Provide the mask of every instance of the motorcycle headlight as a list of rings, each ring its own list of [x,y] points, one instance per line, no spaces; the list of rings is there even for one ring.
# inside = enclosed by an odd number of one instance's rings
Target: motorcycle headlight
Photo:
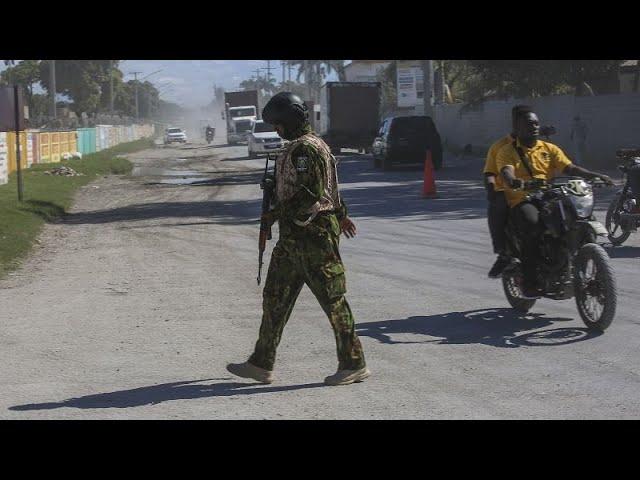
[[[594,206],[594,201],[593,194],[594,193],[590,192],[585,195],[580,196],[572,195],[569,197],[576,210],[577,215],[581,218],[589,218],[592,214]]]

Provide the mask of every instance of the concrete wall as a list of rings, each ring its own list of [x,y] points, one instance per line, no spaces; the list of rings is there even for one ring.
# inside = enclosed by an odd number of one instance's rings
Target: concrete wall
[[[574,116],[579,115],[587,124],[590,132],[587,141],[587,166],[615,166],[615,151],[620,148],[640,146],[640,94],[623,94],[619,95],[603,95],[591,97],[558,96],[485,102],[476,109],[463,108],[462,104],[434,106],[436,124],[444,142],[454,149],[459,149],[470,143],[476,152],[484,153],[493,142],[510,131],[511,107],[516,104],[527,104],[532,106],[538,115],[542,125],[554,125],[558,133],[550,138],[550,141],[561,147],[571,159],[575,153],[575,147],[570,139],[571,125]]]

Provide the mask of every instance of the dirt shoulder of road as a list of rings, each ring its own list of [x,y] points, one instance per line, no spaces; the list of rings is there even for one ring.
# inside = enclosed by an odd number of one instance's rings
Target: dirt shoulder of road
[[[75,195],[78,190],[101,176],[113,174],[123,174],[130,171],[133,165],[122,156],[128,153],[148,148],[153,144],[150,139],[142,139],[99,152],[86,155],[82,158],[58,163],[36,165],[23,172],[24,202],[19,202],[17,196],[17,174],[13,174],[8,184],[0,187],[0,278],[17,269],[30,252],[34,244],[38,243],[38,237],[45,223],[57,221],[73,204]],[[63,167],[67,173],[77,172],[78,176],[56,175],[50,173],[59,171]]]

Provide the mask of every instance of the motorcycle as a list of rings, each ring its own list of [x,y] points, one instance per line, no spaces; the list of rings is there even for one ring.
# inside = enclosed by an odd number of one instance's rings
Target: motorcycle
[[[215,131],[207,131],[206,134],[206,140],[209,145],[212,141],[213,141],[215,133],[213,132]]]
[[[635,196],[631,189],[629,182],[628,172],[630,168],[636,165],[640,165],[640,149],[621,149],[616,152],[616,156],[624,161],[622,164],[618,165],[618,169],[623,173],[624,186],[616,195],[609,205],[606,216],[605,223],[608,233],[609,240],[613,245],[618,246],[625,242],[629,237],[631,233],[636,231],[640,225],[640,213],[633,213],[636,206]]]
[[[589,330],[603,331],[611,325],[615,315],[617,300],[616,282],[607,252],[596,242],[599,236],[607,236],[607,230],[593,217],[594,203],[593,187],[605,185],[601,180],[586,181],[577,177],[558,177],[549,183],[543,180],[533,180],[524,183],[524,190],[529,192],[527,198],[539,208],[541,220],[545,228],[539,243],[541,261],[538,265],[537,272],[539,283],[542,287],[541,297],[557,300],[575,298],[579,315]],[[536,300],[522,297],[522,285],[523,281],[521,245],[511,218],[507,225],[508,252],[514,260],[504,271],[502,277],[504,291],[508,301],[515,310],[526,313],[532,308]]]

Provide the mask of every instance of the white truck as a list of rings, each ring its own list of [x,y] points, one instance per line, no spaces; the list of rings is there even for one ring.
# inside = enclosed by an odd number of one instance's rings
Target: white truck
[[[258,93],[255,89],[250,91],[225,92],[225,109],[227,128],[227,142],[232,145],[246,141],[253,128],[253,125],[258,118]]]

